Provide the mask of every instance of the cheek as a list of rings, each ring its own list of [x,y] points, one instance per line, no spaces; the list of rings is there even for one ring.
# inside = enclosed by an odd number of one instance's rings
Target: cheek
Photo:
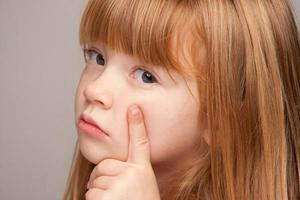
[[[81,78],[78,84],[75,92],[74,101],[74,105],[76,118],[78,118],[81,113],[83,112],[85,99],[83,93],[85,82],[82,77]]]
[[[74,100],[74,107],[75,115],[76,119],[78,119],[84,110],[86,108],[84,107],[85,99],[83,93],[84,87],[86,83],[85,82],[83,78],[83,74],[82,74],[78,83],[77,87],[75,91]]]
[[[75,120],[78,120],[80,116],[80,115],[83,111],[84,110],[83,103],[84,99],[82,98],[82,94],[78,92],[78,89],[77,92],[75,96],[74,106],[75,116]]]
[[[162,103],[154,105],[151,101],[151,107],[148,106],[144,108],[144,113],[145,121],[151,148],[151,159],[153,164],[157,163],[166,162],[176,162],[180,156],[183,156],[187,153],[191,151],[194,146],[199,142],[200,138],[199,128],[198,123],[198,113],[193,104],[189,107],[179,102],[172,105],[170,104],[162,104]]]

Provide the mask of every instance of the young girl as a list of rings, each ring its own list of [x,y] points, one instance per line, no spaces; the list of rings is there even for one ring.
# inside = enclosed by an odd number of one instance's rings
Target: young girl
[[[129,199],[174,200],[200,199],[225,200],[300,200],[300,53],[299,36],[291,10],[286,0],[107,0],[90,0],[83,15],[80,27],[80,43],[83,49],[86,63],[77,89],[75,107],[78,138],[64,199],[113,200]],[[135,117],[129,116],[129,109],[137,105],[141,113]],[[101,128],[94,128],[88,123],[92,123]]]

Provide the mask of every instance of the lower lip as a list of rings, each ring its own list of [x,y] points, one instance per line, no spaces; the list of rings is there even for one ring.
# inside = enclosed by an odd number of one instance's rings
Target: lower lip
[[[84,132],[91,136],[95,137],[99,139],[103,139],[102,140],[107,138],[108,136],[102,131],[98,128],[93,125],[88,123],[83,120],[80,119],[79,123],[78,124],[78,128],[82,130]]]

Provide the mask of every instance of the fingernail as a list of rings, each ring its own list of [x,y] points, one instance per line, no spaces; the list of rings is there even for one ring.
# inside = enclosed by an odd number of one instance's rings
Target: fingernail
[[[135,105],[130,108],[130,112],[131,116],[136,117],[138,116],[140,112],[138,106]]]

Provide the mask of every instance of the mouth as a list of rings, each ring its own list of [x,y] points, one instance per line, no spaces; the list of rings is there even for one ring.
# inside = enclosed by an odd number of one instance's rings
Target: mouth
[[[106,135],[109,136],[108,132],[101,127],[93,118],[83,113],[82,113],[80,117],[80,120],[82,120],[87,123],[91,125],[92,126],[93,126],[98,129]]]

